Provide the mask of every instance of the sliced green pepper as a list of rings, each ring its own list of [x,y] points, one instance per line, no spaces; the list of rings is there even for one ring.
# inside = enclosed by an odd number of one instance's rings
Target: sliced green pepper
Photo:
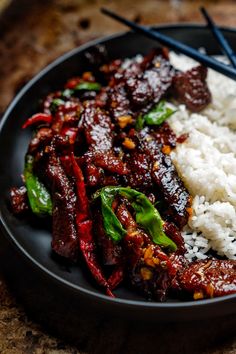
[[[74,91],[71,89],[66,89],[61,92],[61,97],[64,98],[69,98],[73,95]]]
[[[150,110],[147,114],[143,115],[139,115],[136,121],[136,122],[135,126],[136,130],[140,130],[143,128],[144,124],[149,125],[159,125],[161,124],[173,114],[177,111],[167,106],[166,101],[162,100]]]
[[[159,125],[161,124],[174,113],[176,111],[167,106],[165,101],[162,100],[156,105],[146,114],[144,115],[144,119],[147,125]]]
[[[50,105],[50,109],[51,113],[55,113],[60,105],[64,104],[66,102],[60,98],[56,98],[54,99],[53,99]]]
[[[99,83],[95,82],[89,82],[83,81],[85,82],[82,82],[75,86],[74,90],[77,91],[81,90],[98,91],[101,89],[101,85]]]
[[[144,126],[145,123],[144,118],[142,114],[139,114],[139,115],[136,120],[135,125],[135,129],[138,131],[142,130]]]
[[[34,175],[33,168],[34,158],[30,155],[26,155],[25,161],[24,172],[25,183],[30,206],[33,212],[34,213],[38,215],[52,214],[52,203],[50,195],[43,183],[39,181],[38,177]]]
[[[126,231],[116,216],[112,209],[112,203],[116,195],[119,194],[126,197],[130,202],[136,213],[136,222],[144,228],[148,232],[151,237],[153,242],[165,248],[169,248],[171,251],[175,251],[177,248],[176,244],[168,237],[166,235],[163,230],[163,225],[164,223],[158,211],[144,194],[133,189],[124,187],[117,187],[109,186],[103,188],[94,195],[94,198],[100,197],[105,232],[113,241],[117,242],[121,240],[126,233]]]

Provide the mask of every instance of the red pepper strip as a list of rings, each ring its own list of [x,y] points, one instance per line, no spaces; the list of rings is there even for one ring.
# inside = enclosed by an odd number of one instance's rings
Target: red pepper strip
[[[80,249],[87,264],[89,269],[97,283],[101,286],[105,287],[107,295],[114,297],[114,296],[107,281],[103,275],[99,264],[97,261],[96,252],[96,245],[93,239],[92,230],[92,221],[88,220],[81,222],[79,217],[76,217],[77,228],[79,241]]]
[[[109,278],[108,281],[109,286],[111,290],[113,290],[123,281],[124,277],[124,265],[120,265],[116,266]]]
[[[83,174],[78,164],[77,163],[73,153],[71,153],[71,162],[76,183],[77,197],[79,208],[79,212],[77,216],[77,221],[79,222],[84,221],[90,218],[89,211],[88,201],[86,191]]]
[[[52,121],[52,116],[48,114],[44,113],[38,113],[27,119],[27,120],[22,126],[23,129],[27,128],[27,127],[37,123],[49,123],[49,125]]]
[[[68,89],[73,89],[82,81],[81,78],[77,77],[71,79],[66,83],[65,88]]]
[[[82,253],[90,271],[97,282],[101,286],[105,287],[106,291],[109,296],[114,297],[113,293],[111,292],[110,287],[107,281],[103,275],[101,268],[97,260],[96,251],[96,244],[93,237],[92,230],[92,222],[89,218],[89,209],[88,202],[84,180],[82,172],[76,161],[73,153],[71,153],[71,160],[73,171],[75,178],[76,182],[77,198],[79,207],[76,211],[76,220],[80,249]]]

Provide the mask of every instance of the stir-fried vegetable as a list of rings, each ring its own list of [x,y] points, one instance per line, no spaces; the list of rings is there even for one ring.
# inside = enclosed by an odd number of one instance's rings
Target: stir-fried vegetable
[[[126,233],[126,230],[122,226],[112,209],[112,203],[116,195],[118,194],[127,198],[130,202],[136,213],[136,222],[146,230],[152,238],[153,242],[163,247],[168,248],[172,251],[175,251],[177,248],[175,243],[169,238],[165,234],[163,230],[163,225],[164,223],[158,211],[144,194],[133,189],[125,187],[115,187],[105,187],[103,188],[95,194],[95,198],[100,197],[101,199],[101,206],[103,218],[104,228],[106,233],[113,241],[117,242],[121,240]]]
[[[60,105],[62,105],[66,103],[64,102],[71,98],[76,92],[83,91],[98,91],[101,89],[101,85],[100,84],[96,82],[91,82],[83,81],[79,83],[72,89],[66,89],[61,92],[60,98],[54,98],[51,103],[50,106],[50,111],[53,113],[55,113]]]
[[[34,160],[32,156],[30,155],[26,155],[24,171],[24,175],[27,192],[30,205],[31,208],[33,212],[34,213],[38,215],[52,214],[52,203],[50,195],[47,190],[43,183],[39,181],[38,177],[34,175],[33,168],[33,164]]]
[[[95,82],[84,82],[86,81],[82,82],[76,85],[74,89],[75,91],[84,90],[95,91],[99,91],[101,89],[101,85],[99,83]]]
[[[166,101],[162,100],[150,110],[147,114],[143,115],[140,114],[137,119],[135,127],[137,130],[141,130],[145,124],[148,125],[159,125],[161,124],[172,115],[175,111],[167,105]]]
[[[63,105],[65,103],[63,99],[59,98],[54,98],[56,99],[53,99],[50,105],[50,111],[53,113],[55,113],[60,105]]]
[[[43,124],[50,124],[52,120],[52,116],[50,114],[42,113],[38,113],[34,115],[26,120],[22,127],[24,129],[32,125]]]

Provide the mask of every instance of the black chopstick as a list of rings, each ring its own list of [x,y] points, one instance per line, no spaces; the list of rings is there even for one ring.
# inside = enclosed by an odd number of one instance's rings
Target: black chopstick
[[[200,9],[203,15],[206,20],[208,25],[219,44],[224,54],[227,56],[231,63],[234,68],[236,68],[236,60],[235,55],[227,40],[225,38],[220,30],[216,25],[213,20],[210,16],[207,11],[204,7],[201,7]]]
[[[161,43],[163,45],[165,45],[172,49],[177,51],[187,56],[192,58],[206,66],[211,68],[232,79],[236,80],[236,70],[230,66],[222,63],[212,57],[206,55],[201,53],[197,50],[183,43],[173,39],[172,38],[157,31],[147,28],[144,26],[136,24],[136,23],[126,19],[115,13],[105,8],[101,8],[101,12],[106,15],[107,15],[120,22],[131,28],[137,32],[142,34]]]

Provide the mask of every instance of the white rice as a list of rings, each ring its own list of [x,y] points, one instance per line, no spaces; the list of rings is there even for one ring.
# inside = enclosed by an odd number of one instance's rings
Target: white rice
[[[189,112],[184,105],[178,106],[178,110],[169,120],[170,125],[177,135],[188,133],[190,137],[183,143],[178,145],[171,155],[179,174],[193,197],[193,214],[183,232],[187,252],[185,256],[189,259],[204,259],[207,252],[211,249],[221,256],[225,256],[231,259],[236,259],[236,136],[235,132],[236,128],[236,82],[210,69],[208,75],[208,83],[212,96],[212,103],[203,111],[199,114]],[[185,71],[197,64],[191,59],[171,53],[170,57],[172,63],[175,67]]]

